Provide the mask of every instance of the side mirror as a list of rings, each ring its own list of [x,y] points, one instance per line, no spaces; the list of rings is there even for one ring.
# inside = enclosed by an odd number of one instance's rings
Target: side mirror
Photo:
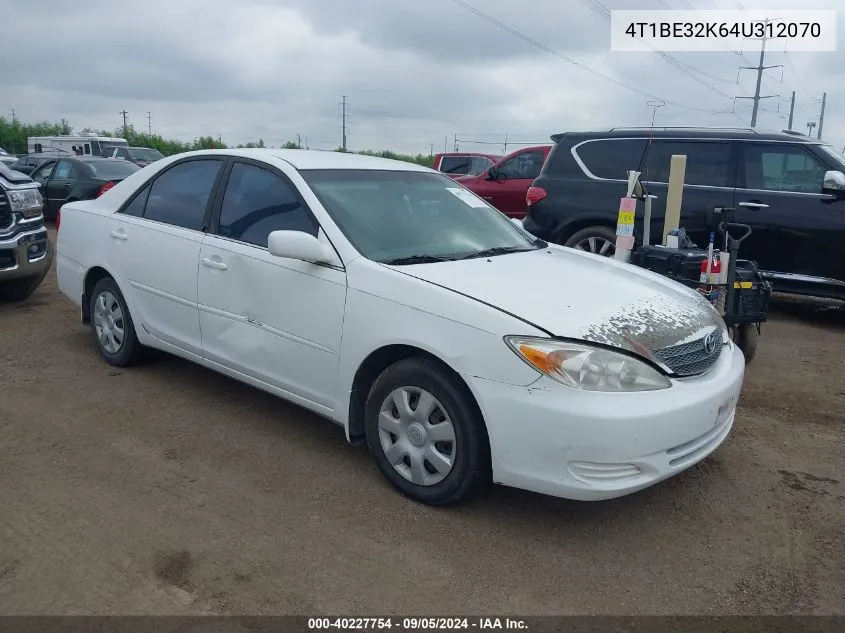
[[[301,231],[279,230],[270,233],[268,237],[268,251],[274,256],[316,263],[328,263],[334,260],[333,254],[330,249],[320,242],[316,237]]]
[[[822,188],[822,192],[825,194],[833,195],[841,199],[845,198],[845,174],[840,171],[829,171],[825,174]]]
[[[497,170],[495,166],[491,166],[487,171],[487,175],[485,179],[495,181],[499,179],[499,176]]]

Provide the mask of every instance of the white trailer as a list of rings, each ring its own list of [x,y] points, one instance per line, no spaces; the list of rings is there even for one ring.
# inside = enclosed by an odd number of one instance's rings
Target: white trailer
[[[86,134],[84,135],[71,135],[32,137],[28,137],[28,154],[34,154],[43,153],[47,154],[54,153],[65,153],[83,155],[105,156],[111,154],[115,148],[128,146],[127,141],[122,138],[101,136],[94,134]]]

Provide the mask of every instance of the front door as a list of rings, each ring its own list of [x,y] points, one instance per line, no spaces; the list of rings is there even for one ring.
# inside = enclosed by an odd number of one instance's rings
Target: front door
[[[833,255],[840,251],[845,237],[845,202],[832,199],[821,192],[823,180],[828,167],[806,147],[799,143],[748,143],[744,148],[742,187],[738,191],[735,221],[751,225],[753,232],[741,245],[740,257],[757,261],[761,269],[771,272],[780,272],[845,281],[845,266],[841,257]]]
[[[268,234],[275,230],[301,230],[325,240],[318,224],[294,186],[282,172],[273,170],[265,165],[239,160],[232,165],[217,218],[201,246],[198,291],[203,354],[207,361],[223,366],[327,410],[333,409],[338,375],[339,352],[346,296],[346,274],[339,259],[332,265],[321,265],[272,256],[267,249]]]
[[[201,353],[199,318],[197,307],[197,273],[200,250],[215,185],[225,160],[202,158],[177,163],[160,174],[109,220],[110,253],[124,277],[120,281],[135,318],[146,331],[160,340],[199,357]]]
[[[475,193],[486,200],[495,207],[510,217],[521,218],[525,216],[527,210],[526,195],[529,188],[534,180],[539,174],[545,158],[545,152],[541,150],[527,150],[513,155],[499,164],[496,168],[496,180],[488,180],[483,176],[471,187]]]
[[[46,185],[47,191],[46,205],[49,217],[55,217],[60,209],[68,199],[73,188],[73,180],[75,176],[72,162],[65,160],[59,160],[55,170]]]
[[[52,173],[56,165],[56,161],[47,161],[33,171],[31,175],[31,178],[38,183],[40,192],[44,202],[43,214],[49,215],[50,209],[48,194],[48,185]]]

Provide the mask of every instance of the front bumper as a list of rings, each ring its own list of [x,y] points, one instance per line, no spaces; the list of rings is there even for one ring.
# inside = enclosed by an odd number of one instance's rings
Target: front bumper
[[[744,358],[738,348],[731,344],[726,346],[719,360],[706,375],[672,381],[674,386],[665,390],[636,393],[598,393],[572,390],[545,377],[527,387],[511,386],[479,378],[465,377],[477,397],[486,421],[491,446],[494,482],[563,498],[588,501],[614,498],[641,490],[680,472],[705,458],[725,440],[732,428],[745,370]]]
[[[39,222],[40,226],[29,230],[18,225],[18,230],[9,236],[0,235],[0,281],[24,278],[40,275],[50,264],[48,236],[47,229]]]

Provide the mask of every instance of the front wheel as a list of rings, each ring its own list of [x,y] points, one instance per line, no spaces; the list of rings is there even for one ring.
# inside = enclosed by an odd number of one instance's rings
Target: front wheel
[[[608,257],[612,257],[615,253],[616,235],[614,229],[603,226],[593,226],[578,231],[571,236],[565,241],[564,246],[573,248]]]
[[[368,447],[382,473],[390,483],[404,495],[425,504],[439,506],[459,502],[481,491],[490,481],[489,446],[483,420],[470,394],[440,364],[426,358],[412,358],[397,362],[384,371],[371,388],[365,407],[365,424]]]

